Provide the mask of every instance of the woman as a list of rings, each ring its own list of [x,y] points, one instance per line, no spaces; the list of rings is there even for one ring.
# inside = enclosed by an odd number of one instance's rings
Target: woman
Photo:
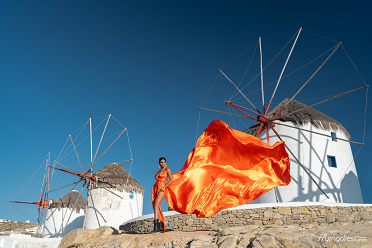
[[[291,182],[290,171],[290,160],[283,140],[277,142],[272,146],[251,135],[231,128],[224,122],[215,119],[208,127],[199,138],[194,148],[190,153],[181,171],[173,174],[171,178],[172,184],[166,188],[164,193],[168,206],[178,213],[185,214],[195,214],[199,219],[211,216],[222,210],[244,204],[252,201],[279,185],[287,185]],[[158,175],[163,177],[164,184],[167,174],[163,172]]]
[[[171,172],[169,168],[165,168],[167,167],[166,163],[166,159],[162,156],[159,160],[159,164],[160,170],[156,173],[155,177],[156,181],[155,185],[152,188],[152,201],[154,212],[154,228],[153,232],[161,231],[165,232],[164,218],[163,215],[160,204],[163,199],[165,195],[165,191],[168,191],[167,186],[171,184],[173,182],[173,178]],[[169,178],[168,183],[167,180],[168,176]]]

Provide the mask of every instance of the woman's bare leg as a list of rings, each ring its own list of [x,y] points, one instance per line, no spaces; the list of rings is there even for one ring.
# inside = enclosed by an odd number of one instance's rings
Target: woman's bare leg
[[[154,214],[155,220],[159,218],[159,206],[164,197],[164,192],[162,191],[160,191],[157,196],[155,200],[154,207]]]

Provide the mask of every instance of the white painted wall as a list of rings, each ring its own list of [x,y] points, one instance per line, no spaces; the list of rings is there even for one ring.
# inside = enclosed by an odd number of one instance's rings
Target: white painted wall
[[[15,234],[11,234],[8,236],[0,236],[0,248],[33,248],[37,247],[48,248],[56,248],[58,247],[60,243],[62,238],[44,238],[46,239],[34,238],[30,236],[32,235]]]
[[[85,214],[83,209],[78,210],[72,210],[68,208],[54,208],[50,209],[50,207],[47,211],[46,219],[43,230],[42,234],[42,238],[57,238],[62,236],[62,231],[64,236],[73,230],[77,228],[83,228],[84,220],[84,214]],[[70,213],[71,216],[69,220]],[[63,230],[65,228],[64,233]]]
[[[331,198],[326,200],[326,198],[292,156],[288,151],[291,161],[290,173],[292,180],[288,186],[278,186],[277,189],[279,202],[318,202],[363,203],[362,195],[350,145],[348,142],[337,140],[337,142],[328,137],[284,126],[276,125],[275,129],[301,163],[310,173],[325,193]],[[275,121],[280,123],[329,135],[331,135],[331,131],[326,131],[316,128],[310,123],[303,126],[296,125],[291,122],[285,122]],[[276,202],[275,193],[273,189],[251,203],[269,203]],[[329,167],[328,164],[327,155],[335,156],[337,165],[337,168]],[[269,144],[272,145],[279,140],[273,131],[269,130]],[[341,130],[337,132],[332,131],[336,133],[336,137],[347,139]],[[259,138],[267,143],[266,133],[262,133]]]
[[[118,229],[121,224],[126,221],[137,217],[142,215],[143,209],[143,194],[139,193],[133,192],[133,199],[130,199],[131,192],[128,192],[124,190],[121,192],[113,188],[108,188],[107,190],[102,188],[96,188],[89,191],[87,196],[88,204],[85,217],[84,228],[93,229],[98,228],[102,226],[110,226]],[[114,193],[122,197],[124,198],[122,199],[113,194]],[[112,194],[108,191],[114,192]],[[88,195],[90,191],[91,195]]]

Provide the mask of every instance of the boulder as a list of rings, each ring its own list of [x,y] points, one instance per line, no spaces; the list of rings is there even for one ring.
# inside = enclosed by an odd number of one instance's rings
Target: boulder
[[[99,230],[78,228],[79,229],[75,229],[69,233],[62,239],[60,244],[59,244],[58,248],[68,248],[75,247],[79,245],[84,244],[83,243],[96,238],[100,233],[100,231]]]
[[[77,229],[65,236],[60,244],[59,248],[91,248],[95,247],[118,248],[144,248],[148,247],[169,248],[261,248],[269,248],[326,247],[372,247],[372,221],[354,222],[343,223],[337,222],[333,222],[333,213],[328,213],[327,222],[320,224],[316,223],[312,224],[299,224],[276,226],[278,225],[268,226],[246,225],[232,227],[220,228],[214,231],[173,231],[169,230],[164,233],[136,234],[121,233],[115,229],[110,227],[102,227],[96,230],[84,229]],[[304,212],[300,207],[298,210]]]

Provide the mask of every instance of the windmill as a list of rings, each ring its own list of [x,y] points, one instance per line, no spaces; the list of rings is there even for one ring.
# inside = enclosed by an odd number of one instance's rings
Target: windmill
[[[62,232],[68,233],[74,229],[83,227],[84,219],[85,215],[85,211],[87,203],[86,199],[82,196],[76,190],[72,190],[60,198],[56,200],[50,200],[49,205],[43,227],[42,232],[42,238],[58,238],[62,236]]]
[[[275,141],[285,141],[287,151],[291,159],[291,171],[292,183],[287,186],[279,186],[257,199],[254,203],[297,201],[363,202],[354,162],[354,157],[351,151],[350,143],[363,146],[364,140],[364,133],[362,142],[351,141],[350,136],[343,125],[337,121],[312,108],[332,100],[336,101],[344,96],[365,90],[365,105],[367,101],[368,86],[360,76],[362,82],[356,89],[353,84],[340,85],[332,88],[328,85],[331,80],[323,71],[327,69],[333,69],[336,80],[348,81],[348,77],[343,78],[337,73],[337,69],[328,65],[339,48],[343,48],[347,59],[350,59],[352,65],[357,69],[341,43],[320,36],[300,28],[264,68],[263,63],[263,48],[261,38],[226,67],[221,69],[206,98],[208,97],[218,78],[227,83],[223,88],[226,92],[229,86],[232,92],[230,99],[224,101],[225,105],[222,110],[204,107],[205,99],[200,109],[219,113],[231,120],[232,124],[237,126],[236,117],[245,127],[240,129],[249,133],[272,145]],[[315,43],[309,42],[300,46],[306,50],[304,54],[297,53],[296,58],[304,65],[292,64],[289,69],[291,56],[295,53],[301,30],[317,38],[333,43],[332,47],[318,57],[310,52],[319,47],[311,47]],[[247,61],[248,66],[243,68],[240,83],[230,78],[237,70],[227,74],[225,69],[253,47],[255,47],[251,59]],[[315,80],[317,85],[313,92],[321,92],[331,89],[331,95],[327,96],[322,95],[322,100],[309,105],[304,104],[295,100],[296,95],[308,96],[303,89],[309,87]],[[258,99],[252,100],[250,95],[255,92],[246,92],[256,79],[260,79],[260,94],[262,109],[256,107]],[[285,85],[285,92],[281,94],[284,99],[276,108],[272,109],[274,98],[284,78],[288,79]],[[265,71],[272,63],[281,58],[285,65],[277,67],[276,72],[269,72]],[[249,75],[249,71],[252,71],[252,62],[257,50],[259,50],[259,64],[253,74]],[[270,86],[275,86],[267,105],[264,89]],[[268,77],[271,83],[265,86],[264,81],[264,70]],[[289,79],[295,72],[300,74],[300,79]],[[246,119],[254,120],[253,125],[247,125]],[[287,56],[282,56],[285,49],[289,50]],[[308,61],[304,61],[304,57],[313,57]],[[288,97],[289,92],[293,92],[293,96]],[[236,102],[244,100],[241,105]],[[251,77],[245,85],[247,77]],[[343,72],[347,69],[338,68]],[[345,185],[340,189],[340,183]],[[340,93],[341,88],[346,90]],[[284,74],[288,69],[290,73]],[[292,44],[290,50],[288,44]],[[365,120],[363,127],[365,131]],[[338,54],[337,60],[341,57]],[[301,85],[296,85],[301,81]],[[326,191],[322,187],[326,186]]]
[[[111,115],[101,117],[91,118],[76,131],[69,135],[58,157],[50,168],[59,173],[54,175],[55,189],[48,192],[57,192],[68,187],[72,187],[69,193],[76,188],[80,182],[81,186],[77,193],[79,193],[71,205],[73,207],[79,203],[83,190],[87,190],[87,207],[85,210],[85,219],[81,227],[86,227],[87,221],[91,222],[92,215],[96,217],[98,225],[96,228],[105,225],[109,225],[107,219],[114,218],[112,212],[121,213],[115,210],[128,201],[126,191],[116,191],[116,185],[109,187],[102,186],[107,182],[107,178],[98,175],[92,170],[99,166],[111,164],[114,160],[116,165],[124,170],[123,165],[130,164],[129,171],[127,174],[126,183],[128,183],[133,160],[131,150],[127,128],[126,128]],[[108,213],[101,208],[98,202],[100,199],[95,198],[92,192],[95,188],[100,188],[109,194],[118,204],[113,207],[110,217],[106,216]],[[73,210],[70,215],[65,217],[68,220],[63,222],[62,230],[60,235],[63,236],[67,234],[66,227],[72,222]],[[71,182],[72,178],[77,181],[73,183],[65,184],[66,180]],[[127,140],[120,138],[127,132]],[[57,183],[62,181],[62,187]],[[101,134],[96,138],[95,133]],[[93,125],[95,123],[99,124]]]
[[[43,225],[45,219],[45,215],[48,208],[48,204],[49,178],[49,171],[50,157],[50,153],[48,153],[42,164],[34,174],[12,198],[13,199],[27,192],[28,191],[28,186],[36,176],[38,171],[44,166],[45,166],[44,175],[41,186],[39,198],[37,201],[20,201],[10,200],[7,202],[12,203],[17,203],[37,205],[37,231],[36,235],[39,236],[41,233]]]
[[[103,225],[110,226],[117,228],[124,222],[142,215],[143,205],[144,189],[127,171],[120,163],[111,163],[93,174],[100,179],[93,183],[92,184],[88,192],[88,202],[84,224],[84,228],[93,229],[97,229]]]

